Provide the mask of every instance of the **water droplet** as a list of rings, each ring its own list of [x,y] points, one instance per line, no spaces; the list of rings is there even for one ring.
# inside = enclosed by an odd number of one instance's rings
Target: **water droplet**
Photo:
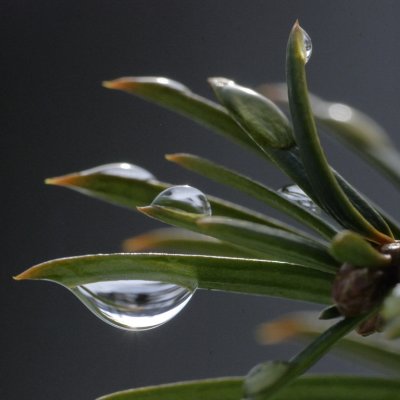
[[[189,289],[178,285],[156,281],[138,280],[120,280],[118,281],[109,281],[93,283],[78,286],[73,289],[74,294],[96,315],[101,319],[115,327],[131,331],[140,331],[155,328],[167,322],[177,315],[185,306],[189,301],[193,295],[197,285],[193,283]]]
[[[300,205],[308,209],[314,213],[319,214],[321,213],[321,210],[310,198],[299,186],[294,184],[289,184],[291,185],[287,185],[277,191],[280,193],[287,199]]]
[[[173,186],[161,192],[153,201],[151,205],[175,208],[186,212],[209,216],[211,215],[211,207],[206,195],[197,189],[187,185],[183,185],[181,186]]]
[[[307,63],[309,60],[312,54],[312,42],[310,37],[307,32],[303,29],[301,27],[301,29],[303,36],[303,44],[304,48],[305,62]]]
[[[133,164],[124,162],[120,163],[115,163],[107,164],[88,169],[79,173],[83,176],[95,174],[99,174],[127,178],[131,178],[144,181],[156,179],[152,173],[143,168]]]

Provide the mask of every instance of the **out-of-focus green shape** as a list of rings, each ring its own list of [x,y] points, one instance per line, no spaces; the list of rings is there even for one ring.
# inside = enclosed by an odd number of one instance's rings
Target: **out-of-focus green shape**
[[[393,240],[387,233],[376,229],[354,206],[340,186],[327,161],[319,141],[317,130],[308,97],[305,69],[306,60],[304,46],[304,32],[297,22],[290,33],[287,49],[286,65],[289,105],[296,140],[299,146],[301,157],[312,187],[313,191],[318,198],[321,205],[345,227],[363,235],[368,238],[379,243],[387,243]]]
[[[391,400],[396,400],[400,389],[400,381],[380,378],[337,376],[319,376],[302,377],[276,395],[273,400]],[[242,395],[242,378],[221,378],[209,380],[185,382],[127,390],[100,397],[96,400],[239,400]]]
[[[315,119],[320,126],[327,128],[346,144],[383,172],[387,174],[396,184],[400,184],[400,156],[394,145],[382,127],[369,117],[361,112],[347,105],[340,103],[328,102],[314,95],[309,94],[309,98]],[[287,89],[287,85],[282,83],[275,83],[261,85],[258,90],[273,101],[281,104],[288,105]],[[378,206],[369,199],[365,199],[384,219],[395,237],[400,237],[400,224]],[[347,196],[354,202],[350,193],[346,192]],[[349,116],[348,120],[344,117],[345,113]],[[339,116],[340,109],[344,115]],[[333,108],[333,117],[330,113]],[[363,215],[369,219],[367,215],[363,213]]]
[[[103,82],[103,86],[109,89],[120,90],[139,97],[169,109],[187,117],[218,132],[240,144],[257,152],[262,154],[258,148],[229,115],[224,108],[218,104],[211,101],[192,92],[189,88],[178,82],[164,77],[145,77],[124,77],[109,81]]]
[[[46,179],[46,183],[54,185],[63,186],[89,196],[120,206],[126,207],[132,209],[150,204],[157,195],[167,188],[173,186],[172,184],[161,182],[156,179],[145,179],[125,176],[111,175],[101,170],[102,166],[87,170],[58,177]],[[259,223],[285,230],[292,230],[289,226],[275,219],[225,200],[212,196],[207,196],[212,208],[213,214],[241,219]]]
[[[334,274],[337,270],[338,264],[328,253],[325,246],[318,243],[281,230],[262,226],[263,225],[222,217],[205,217],[197,219],[197,223],[202,233],[209,235],[228,242],[264,253],[268,259],[274,259],[289,262],[293,262],[314,269]]]
[[[337,272],[338,264],[328,253],[326,246],[319,243],[285,231],[231,218],[219,217],[203,217],[168,207],[154,206],[140,207],[139,210],[149,216],[169,224],[188,229],[216,238],[249,251],[254,251],[254,257],[272,260],[295,263],[306,267],[333,274]]]
[[[279,148],[280,130],[274,131],[275,123],[269,124],[265,123],[266,117],[260,112],[265,109],[267,104],[270,111],[265,111],[266,115],[277,113],[275,105],[271,106],[271,102],[252,90],[238,85],[232,81],[224,78],[214,78],[209,81],[218,99],[266,155],[274,163],[298,185],[303,189],[312,200],[335,218],[342,224],[341,220],[320,200],[311,184],[302,159],[300,148],[292,139],[283,140]],[[373,207],[342,177],[333,169],[331,173],[337,180],[339,185],[359,213],[372,225],[380,231],[391,237],[391,232],[385,221]],[[252,109],[242,105],[250,98],[260,107],[260,111],[252,113]],[[288,137],[293,138],[292,129],[291,132],[283,135],[284,139]],[[282,146],[285,142],[291,144],[286,147]],[[275,141],[279,143],[273,147]],[[275,139],[272,143],[270,137]],[[281,123],[288,129],[286,125]]]
[[[292,130],[284,115],[272,102],[250,89],[239,85],[229,79],[223,78],[210,78],[209,82],[217,98],[226,108],[237,122],[265,155],[306,192],[314,199],[308,178],[301,160],[298,156],[298,149],[295,143]],[[254,108],[249,108],[246,103],[251,102]],[[272,119],[270,122],[268,116]]]
[[[268,154],[271,149],[286,149],[295,145],[292,129],[286,116],[275,104],[265,97],[251,89],[238,85],[234,81],[224,78],[219,77],[217,78],[210,78],[209,82],[218,98],[231,113],[234,118],[239,124],[249,135],[260,148]]]
[[[328,102],[314,95],[310,95],[310,101],[314,116],[319,125],[327,129],[334,134],[344,143],[366,160],[373,165],[399,187],[400,185],[400,155],[394,144],[384,129],[378,123],[362,112],[346,104],[337,102]],[[283,103],[287,103],[287,88],[285,84],[266,84],[259,88],[260,93],[264,94],[273,101]]]
[[[375,268],[388,266],[391,262],[391,256],[387,254],[382,254],[368,243],[363,237],[356,233],[351,231],[345,230],[337,234],[332,241],[330,247],[330,253],[339,261],[343,263],[347,262],[353,265],[358,266]]]
[[[337,229],[313,212],[298,204],[289,200],[281,194],[254,180],[203,158],[189,154],[180,153],[165,156],[167,159],[176,163],[184,167],[216,181],[242,191],[274,208],[306,225],[317,232],[325,238],[330,239],[337,233]]]
[[[120,253],[122,254],[91,255],[57,259],[34,266],[14,278],[18,280],[50,280],[72,289],[79,285],[104,281],[129,280],[146,280],[172,283],[185,287],[191,287],[194,280],[200,288],[251,294],[273,296],[322,303],[329,303],[329,288],[331,284],[332,275],[319,271],[315,271],[293,264],[271,261],[254,259],[197,255],[158,254],[154,253],[136,254]]]
[[[122,245],[124,252],[133,252],[154,251],[158,250],[188,253],[195,254],[216,255],[232,257],[247,257],[252,256],[252,252],[246,251],[246,249],[233,246],[227,243],[211,237],[193,232],[185,229],[173,228],[168,227],[156,229],[133,237],[125,240]]]
[[[286,387],[291,384],[294,380],[305,372],[319,360],[344,336],[354,329],[366,316],[347,318],[340,321],[334,325],[317,337],[304,349],[287,363],[273,363],[270,361],[256,366],[249,372],[245,380],[244,387],[244,398],[247,400],[266,400],[272,398]]]
[[[386,340],[385,334],[381,333],[363,337],[355,333],[351,333],[338,342],[334,349],[345,357],[356,358],[392,373],[400,376],[400,345],[397,341]],[[308,341],[319,335],[332,324],[328,321],[322,321],[318,319],[318,314],[314,312],[300,312],[287,315],[273,321],[262,324],[257,331],[257,337],[260,343],[270,345],[293,339],[295,340]]]
[[[400,284],[397,284],[389,295],[385,299],[383,307],[382,314],[386,322],[385,333],[388,338],[392,339],[396,339],[400,337]]]

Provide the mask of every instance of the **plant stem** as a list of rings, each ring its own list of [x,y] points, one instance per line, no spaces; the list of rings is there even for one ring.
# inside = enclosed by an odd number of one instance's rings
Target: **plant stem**
[[[276,379],[271,379],[271,375],[275,373],[274,369],[276,364],[265,364],[266,368],[257,367],[250,372],[245,382],[244,388],[245,394],[244,398],[250,400],[266,400],[272,398],[277,392],[285,387],[306,371],[325,355],[331,348],[334,344],[351,331],[368,316],[364,315],[356,317],[343,319],[319,336],[308,346],[298,354],[282,369],[282,373],[277,375]],[[265,387],[259,384],[262,380],[266,381]]]

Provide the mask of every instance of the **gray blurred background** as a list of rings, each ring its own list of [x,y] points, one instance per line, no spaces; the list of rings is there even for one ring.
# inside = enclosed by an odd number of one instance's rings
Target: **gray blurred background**
[[[162,180],[195,186],[204,191],[264,210],[263,206],[164,162],[163,154],[181,151],[196,153],[240,170],[276,188],[289,182],[271,166],[191,122],[140,100],[101,88],[100,81],[128,75],[157,75],[175,78],[203,95],[212,96],[205,81],[208,76],[227,76],[244,85],[255,86],[263,82],[284,80],[285,42],[296,17],[313,39],[314,53],[308,67],[310,89],[327,99],[345,101],[369,113],[384,125],[398,144],[399,72],[400,1],[291,1],[275,0],[253,1],[69,0],[2,0],[0,7],[2,73],[2,204],[3,254],[0,272],[1,315],[0,398],[10,400],[41,399],[88,399],[120,389],[187,379],[244,374],[255,364],[265,359],[288,359],[298,350],[299,346],[261,347],[254,340],[254,331],[258,324],[290,311],[317,307],[306,304],[220,293],[198,292],[183,312],[171,322],[153,331],[134,334],[112,328],[94,317],[68,292],[59,286],[45,282],[15,282],[10,278],[33,264],[53,258],[90,253],[119,251],[121,240],[160,225],[138,214],[87,198],[61,188],[45,187],[44,178],[117,161],[127,161],[146,167]],[[359,188],[398,217],[399,197],[392,186],[346,150],[324,138],[331,163]],[[320,363],[319,371],[370,373],[368,369],[330,356]]]

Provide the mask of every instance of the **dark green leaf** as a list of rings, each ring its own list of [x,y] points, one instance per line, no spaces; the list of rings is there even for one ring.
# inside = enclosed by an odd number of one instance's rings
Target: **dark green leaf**
[[[395,400],[399,393],[400,384],[398,380],[393,380],[370,377],[330,376],[311,376],[298,379],[289,386],[285,388],[272,399],[277,400],[378,400]]]
[[[231,186],[248,194],[253,197],[262,201],[285,214],[290,216],[314,230],[326,238],[330,239],[337,233],[337,229],[324,220],[313,212],[298,204],[289,200],[279,193],[269,188],[264,185],[234,171],[233,171],[200,157],[188,154],[180,153],[181,154],[166,155],[167,159],[216,181]]]
[[[370,267],[382,267],[387,266],[391,263],[391,259],[390,255],[381,253],[373,247],[361,236],[354,232],[345,230],[337,234],[331,243],[330,252],[337,260],[343,263],[347,262],[355,266]]]
[[[274,400],[391,400],[396,400],[400,389],[400,383],[396,380],[368,377],[324,376],[310,376],[298,379],[291,385],[277,394]],[[128,390],[101,397],[97,400],[240,400],[242,395],[242,378],[220,378],[220,379],[186,382]]]
[[[252,223],[221,217],[206,217],[197,220],[200,232],[234,244],[248,248],[266,254],[264,255],[270,259],[297,263],[313,269],[328,272],[333,274],[337,271],[338,265],[336,261],[332,259],[323,245],[289,233],[284,231],[263,226],[259,224]]]
[[[172,208],[156,206],[140,207],[140,211],[151,217],[172,225],[192,230],[224,241],[249,251],[253,251],[253,257],[299,264],[309,268],[329,272],[333,274],[337,271],[338,264],[328,253],[326,247],[318,242],[301,237],[282,230],[268,227],[259,224],[222,217],[204,217]]]
[[[277,149],[284,149],[292,147],[295,143],[291,127],[287,118],[279,108],[268,99],[253,90],[237,85],[234,81],[223,78],[210,78],[209,81],[217,97],[232,114],[234,118],[239,124],[262,150],[268,153],[270,148]]]
[[[222,378],[206,380],[183,382],[158,386],[147,387],[119,392],[101,397],[97,400],[240,400],[243,382],[242,378]]]
[[[255,92],[250,89],[240,86],[229,80],[222,78],[216,78],[209,81],[218,99],[227,109],[233,118],[237,121],[266,156],[271,160],[305,191],[312,196],[312,191],[308,178],[301,161],[296,153],[296,148],[293,138],[293,134],[287,120],[275,105],[268,100],[263,98]],[[256,112],[245,105],[249,97],[252,98],[252,102],[256,104]],[[274,126],[281,121],[281,128],[277,131]],[[280,132],[284,132],[282,139]],[[224,84],[224,82],[229,82],[229,84]]]
[[[308,97],[308,93],[305,72],[304,40],[303,31],[296,22],[289,38],[287,50],[287,76],[289,104],[296,140],[299,145],[302,160],[314,192],[323,206],[345,227],[355,231],[379,243],[391,242],[391,238],[371,225],[356,209],[341,188],[337,181],[328,164],[324,153],[320,144]]]
[[[158,181],[155,179],[148,180],[138,179],[131,177],[111,175],[103,172],[99,172],[100,167],[96,167],[88,170],[59,177],[47,179],[46,183],[55,185],[64,186],[95,198],[132,209],[150,204],[153,200],[160,192],[174,185],[167,183]],[[288,229],[287,225],[267,216],[249,209],[213,196],[207,196],[212,208],[212,214],[242,219],[284,229]]]
[[[330,328],[311,343],[288,363],[283,368],[281,363],[276,364],[278,371],[274,371],[274,365],[269,362],[256,366],[251,370],[246,378],[244,386],[245,398],[249,400],[264,400],[269,399],[284,388],[290,384],[299,376],[305,372],[328,352],[334,344],[356,327],[366,316],[342,320]]]
[[[185,86],[180,83],[164,77],[125,77],[109,81],[103,83],[104,87],[111,89],[117,89],[140,97],[181,114],[199,123],[217,131],[230,139],[260,153],[258,148],[229,115],[223,107],[207,99],[197,95],[192,92]]]
[[[138,210],[144,214],[167,224],[199,233],[203,233],[202,228],[197,225],[197,220],[203,216],[201,215],[187,212],[176,208],[159,206],[157,204],[145,207],[139,207]],[[237,245],[228,241],[227,243],[234,248],[237,247],[239,251],[246,252],[249,257],[262,259],[266,258],[264,253],[248,247]],[[206,233],[204,235],[212,236]],[[223,240],[218,237],[214,237],[221,240]],[[273,259],[281,261],[280,259]],[[267,258],[271,260],[271,257]]]
[[[367,362],[372,363],[375,367],[400,375],[400,345],[395,341],[385,340],[381,334],[371,335],[367,337],[363,337],[356,333],[352,332],[338,342],[334,349],[341,355],[352,360],[356,358],[364,363]],[[300,340],[303,342],[308,342],[318,336],[330,326],[332,322],[318,320],[318,314],[314,312],[301,312],[299,313],[293,313],[282,317],[274,321],[262,324],[258,330],[257,335],[260,342],[269,345],[292,339]]]
[[[92,255],[59,259],[40,264],[29,269],[16,277],[17,280],[30,279],[50,280],[71,288],[84,284],[102,281],[125,280],[149,280],[173,283],[185,287],[191,287],[193,280],[197,281],[199,288],[227,291],[260,295],[268,295],[321,303],[329,303],[329,294],[332,276],[326,273],[311,270],[292,264],[262,260],[239,258],[193,255],[157,254],[139,254],[132,254]]]
[[[229,244],[214,238],[183,229],[173,228],[160,228],[128,239],[123,242],[123,248],[124,252],[139,252],[151,250],[160,250],[196,254],[216,255],[234,257],[247,257],[253,253],[230,245]]]
[[[394,168],[399,162],[399,156],[397,152],[383,128],[364,114],[350,106],[339,103],[333,103],[325,101],[314,95],[309,94],[309,98],[316,121],[322,126],[328,128],[345,142],[367,159],[371,163],[376,165],[380,169],[390,169],[393,171],[386,171],[396,183],[400,183],[398,179],[400,167]],[[280,83],[262,85],[258,90],[273,101],[287,105],[288,103],[287,90],[287,85]],[[384,232],[390,233],[384,230],[383,224],[367,210],[364,203],[361,208],[357,205],[359,196],[347,190],[348,182],[344,187],[341,181],[341,177],[334,171],[339,183],[349,198],[360,212],[376,227]],[[400,224],[370,200],[363,196],[365,201],[383,217],[394,236],[395,237],[400,237]],[[339,106],[334,109],[334,113],[340,112],[340,107],[349,116],[349,120],[341,121],[337,118],[333,121],[329,121],[330,107]],[[384,160],[379,159],[379,154],[374,155],[374,148],[381,147],[391,147],[388,151],[384,150],[377,152],[386,154]],[[360,148],[357,144],[357,140],[364,141]],[[378,158],[373,162],[372,157]],[[384,165],[377,165],[380,163]]]
[[[227,80],[219,80],[223,82],[226,81],[232,83],[224,85],[211,81],[215,92],[219,99],[232,115],[242,126],[268,157],[272,161],[295,182],[318,204],[330,214],[330,209],[326,207],[324,203],[321,203],[310,182],[302,160],[301,161],[299,148],[297,144],[293,144],[289,147],[283,148],[276,148],[271,146],[268,140],[263,139],[257,127],[265,125],[264,121],[265,116],[261,117],[257,114],[252,114],[250,109],[241,106],[250,95],[263,106],[264,102],[250,89],[239,86]],[[383,219],[354,188],[339,175],[336,171],[332,170],[340,186],[351,201],[354,206],[364,217],[368,221],[378,230],[391,236],[390,230]],[[253,121],[260,119],[256,127]],[[333,215],[339,223],[343,222],[334,215]]]
[[[363,194],[362,194],[357,190],[339,174],[332,168],[332,171],[336,178],[339,185],[353,205],[364,218],[380,231],[384,233],[390,237],[394,237],[391,229],[394,225],[394,223],[390,222],[384,213],[369,199]]]

